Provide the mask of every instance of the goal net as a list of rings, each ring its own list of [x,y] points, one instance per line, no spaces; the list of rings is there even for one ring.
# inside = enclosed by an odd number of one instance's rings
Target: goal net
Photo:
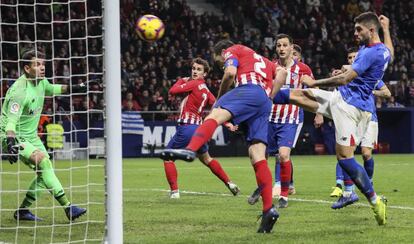
[[[104,124],[105,120],[103,90],[101,85],[103,80],[103,36],[102,32],[103,16],[102,2],[98,0],[0,0],[0,47],[1,69],[0,106],[5,103],[7,90],[24,72],[20,65],[21,55],[25,50],[34,49],[45,54],[45,76],[51,84],[62,84],[69,85],[69,93],[51,96],[45,98],[38,128],[38,134],[50,156],[54,171],[72,205],[87,209],[87,213],[73,221],[69,221],[66,213],[60,203],[46,189],[28,209],[43,221],[16,221],[13,214],[20,207],[33,180],[36,176],[36,172],[21,161],[13,164],[9,163],[5,150],[1,150],[0,177],[0,243],[78,243],[103,242],[105,233],[105,158]],[[72,85],[87,83],[87,92],[81,93],[72,91]]]

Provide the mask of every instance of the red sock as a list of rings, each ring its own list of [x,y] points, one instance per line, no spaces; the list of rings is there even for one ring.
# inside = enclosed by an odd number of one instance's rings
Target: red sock
[[[165,173],[167,178],[167,180],[170,186],[171,191],[178,190],[177,177],[177,172],[175,164],[173,161],[165,161],[164,164]]]
[[[210,140],[212,136],[218,125],[218,123],[213,119],[207,119],[198,127],[194,133],[190,142],[187,146],[186,148],[194,152],[198,151],[200,147]]]
[[[253,166],[256,174],[256,180],[258,185],[262,190],[261,195],[263,203],[263,212],[267,211],[268,210],[272,207],[272,176],[267,164],[266,160],[256,162]]]
[[[223,169],[220,164],[217,160],[214,159],[206,166],[209,167],[212,172],[222,181],[226,184],[226,183],[230,181],[229,177],[228,176]]]
[[[281,166],[280,164],[281,170],[280,174],[281,182],[281,196],[286,197],[288,197],[288,192],[291,179],[292,165],[290,160],[289,160],[285,162],[281,162]]]

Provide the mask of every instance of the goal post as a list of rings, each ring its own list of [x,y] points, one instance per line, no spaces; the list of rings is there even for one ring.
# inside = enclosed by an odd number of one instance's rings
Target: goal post
[[[104,0],[104,43],[105,49],[104,56],[106,95],[105,94],[106,102],[107,121],[106,126],[106,137],[107,158],[106,162],[107,176],[107,200],[106,204],[107,212],[107,234],[106,241],[111,244],[114,243],[123,243],[123,207],[122,197],[123,193],[122,182],[122,147],[118,146],[122,144],[121,117],[121,92],[120,49],[120,17],[119,0]]]
[[[4,104],[6,93],[23,72],[19,64],[24,50],[33,49],[44,53],[45,67],[45,78],[52,84],[61,84],[68,85],[69,93],[46,96],[44,100],[43,109],[31,110],[27,108],[26,117],[40,114],[50,119],[48,123],[64,128],[59,136],[54,132],[53,136],[45,129],[39,132],[40,137],[45,136],[43,144],[53,137],[55,141],[50,143],[64,144],[50,150],[50,164],[69,201],[58,201],[49,192],[46,183],[35,184],[36,172],[21,161],[10,165],[7,159],[8,151],[0,145],[0,243],[123,243],[122,156],[121,105],[120,40],[120,0],[0,0],[0,108]],[[13,213],[22,208],[43,219],[42,221],[16,221]],[[69,202],[88,211],[75,221],[70,221],[66,211]],[[24,205],[29,190],[33,192],[44,192],[35,197],[32,203]],[[82,82],[88,84],[86,92],[73,90],[73,86]],[[5,133],[0,130],[0,139],[5,138]],[[102,81],[103,86],[96,85]]]

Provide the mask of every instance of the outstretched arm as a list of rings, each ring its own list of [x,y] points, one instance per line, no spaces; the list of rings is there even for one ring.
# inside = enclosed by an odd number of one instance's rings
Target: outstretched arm
[[[357,72],[355,72],[351,67],[350,69],[338,75],[324,79],[315,80],[310,77],[310,76],[306,75],[302,76],[301,80],[302,80],[303,84],[309,87],[322,86],[340,86],[348,84],[350,82],[358,76]]]
[[[380,15],[379,18],[380,23],[382,27],[384,35],[384,43],[390,51],[391,57],[391,63],[394,59],[394,49],[390,33],[389,24],[389,18],[383,15]]]

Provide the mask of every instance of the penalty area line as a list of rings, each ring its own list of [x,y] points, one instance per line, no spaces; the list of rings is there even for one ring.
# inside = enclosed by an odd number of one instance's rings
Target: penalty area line
[[[191,191],[185,190],[180,190],[180,193],[195,195],[207,195],[216,196],[235,197],[231,194],[225,193],[201,192]],[[289,201],[304,202],[316,203],[323,204],[332,204],[335,202],[325,200],[313,199],[305,199],[293,197],[289,197]],[[164,192],[168,192],[171,190],[162,189],[158,189],[154,188],[150,189],[146,188],[134,189],[130,188],[126,188],[123,190],[128,192],[139,191],[143,191]],[[414,211],[414,207],[402,206],[398,206],[388,205],[387,208],[393,209],[397,209]],[[358,206],[369,207],[371,206],[369,204],[359,203],[355,203],[354,206]],[[238,195],[241,197],[249,197],[249,195]]]

